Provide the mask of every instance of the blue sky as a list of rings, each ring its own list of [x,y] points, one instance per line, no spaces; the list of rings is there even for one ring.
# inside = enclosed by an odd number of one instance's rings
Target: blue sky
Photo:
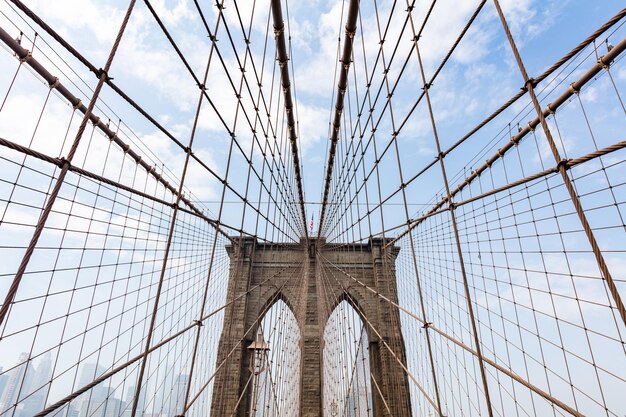
[[[282,8],[291,39],[290,68],[297,103],[298,129],[308,217],[318,220],[335,89],[338,47],[344,35],[344,1],[291,1]],[[446,149],[518,91],[524,84],[492,3],[488,1],[429,91],[442,149]],[[116,84],[185,144],[189,139],[200,92],[143,3],[138,1],[110,73]],[[507,0],[501,2],[530,77],[537,76],[615,14],[623,5],[618,1]],[[18,62],[4,50],[0,56],[0,91],[8,96],[0,114],[0,136],[56,157],[67,152],[66,131],[74,132],[77,126],[71,107],[54,92],[46,103],[48,88],[34,74],[22,70],[9,89]],[[392,19],[382,48],[388,64],[399,38],[400,42],[387,76],[393,86],[410,51],[413,35],[408,27],[401,35],[401,27],[407,15],[405,3],[393,9],[390,1],[378,1],[378,23],[373,2],[362,2],[348,89],[352,109],[345,111],[358,140],[356,93],[363,103],[367,74],[372,74],[372,86],[384,86],[372,114],[379,122],[374,139],[379,153],[391,143],[393,131],[389,110],[382,110],[386,94],[381,64],[372,69],[381,39],[377,27]],[[618,64],[611,70],[616,89],[605,75],[580,92],[581,102],[570,100],[559,115],[559,149],[571,159],[624,139],[626,121],[615,90],[625,91],[626,69]],[[383,199],[400,187],[399,158],[405,181],[431,162],[437,154],[425,100],[413,111],[409,110],[424,87],[414,51],[391,99],[395,123],[406,120],[397,140],[398,152],[392,145],[380,162],[380,193]],[[85,0],[38,1],[24,2],[97,67],[102,67],[125,11],[126,2]],[[561,274],[575,276],[578,284],[562,284],[559,290],[565,294],[576,288],[591,302],[608,303],[604,288],[582,278],[600,276],[585,240],[567,206],[563,219],[542,226],[542,250],[572,251],[507,262],[544,271],[550,276]],[[108,88],[104,88],[96,112],[103,119],[109,119],[124,140],[178,185],[185,156],[172,142]],[[86,103],[96,80],[92,74],[4,0],[0,4],[0,25],[16,38],[23,31],[22,45],[28,49],[36,37],[35,57]],[[446,158],[446,169],[453,188],[535,116],[526,95]],[[156,0],[151,3],[197,75],[202,75],[212,45],[192,1]],[[419,44],[426,78],[429,79],[480,2],[444,0],[437,2]],[[555,165],[542,133],[537,131],[536,140],[524,140],[515,154],[490,170],[491,179],[482,179],[460,195],[464,199]],[[220,176],[225,175],[230,139],[216,114],[204,103],[199,115],[193,153]],[[213,56],[206,91],[243,148],[249,150],[253,137],[241,110],[236,119],[237,99],[220,61]],[[252,26],[250,48],[257,71],[265,64],[263,95],[272,102],[273,126],[278,133],[285,123],[276,114],[279,89],[271,87],[274,46],[270,27],[267,57],[263,55],[270,7],[257,0]],[[626,214],[622,205],[589,213],[602,249],[614,251],[606,259],[623,289],[626,264],[623,232],[613,220]],[[76,160],[86,168],[129,185],[136,180],[119,152],[106,157],[109,142],[97,131],[90,142],[82,142]],[[407,222],[401,194],[396,194],[381,214],[376,210],[353,237],[345,223],[328,231],[329,240],[365,239],[370,235]],[[444,187],[437,164],[405,189],[410,218],[418,216],[443,197]],[[596,55],[591,46],[539,86],[538,96],[544,107],[596,62]],[[195,161],[191,166],[184,185],[191,199],[217,216],[223,186]],[[605,185],[610,179],[623,184],[623,168],[610,171],[606,179],[594,174],[599,162],[574,169],[580,194],[590,193],[582,202],[591,208],[612,202]],[[218,32],[218,45],[226,68],[237,86],[241,80],[236,58],[242,59],[244,45],[235,6],[228,2],[224,14],[233,38],[236,55],[222,26]],[[18,246],[31,236],[18,225],[35,223],[37,210],[12,210],[6,216],[4,244]],[[485,239],[473,238],[493,226],[473,226],[471,208],[461,214],[470,264],[481,265]],[[234,150],[228,179],[235,190],[245,191],[248,165],[239,151]],[[248,209],[242,228],[270,240],[298,239],[294,231],[283,237],[265,223],[256,230],[256,217]],[[564,302],[561,313],[575,321],[586,315],[590,326],[602,330],[607,317],[591,307],[583,312]],[[227,191],[221,220],[238,228],[242,222],[243,203]],[[21,256],[4,248],[1,275],[10,276]],[[437,225],[429,225],[415,240],[437,247]],[[212,31],[217,17],[214,3],[199,2]],[[413,266],[403,257],[402,284],[412,290]],[[14,364],[22,349],[6,347],[0,366]],[[238,6],[245,26],[249,25],[253,1],[239,1]],[[554,243],[548,235],[558,228],[576,231],[567,240]],[[554,194],[537,191],[536,205],[563,197],[558,186]],[[418,27],[426,12],[427,3],[419,1],[412,12]],[[73,214],[108,219],[108,213],[89,214],[89,207],[71,208]],[[34,175],[20,181],[45,189],[47,179]],[[608,40],[614,45],[624,37],[626,30],[618,24]],[[378,189],[373,178],[369,188],[370,208],[378,202]],[[374,169],[374,152],[370,146],[364,157],[365,170]],[[254,115],[252,99],[244,92],[243,107],[248,115]],[[254,72],[249,62],[245,73],[256,98]],[[528,238],[519,247],[530,255],[538,243]],[[338,150],[345,153],[350,134],[342,131]],[[260,183],[252,179],[249,192],[251,201],[257,197]],[[585,109],[597,144],[591,140],[581,109]],[[259,173],[263,165],[256,146],[252,160]],[[432,306],[434,314],[445,314],[448,303]],[[623,154],[602,159],[605,164],[619,162]],[[350,215],[363,215],[365,207],[352,207]],[[442,276],[433,273],[433,295]],[[339,155],[334,168],[340,173],[344,157]],[[416,300],[409,295],[404,302],[418,309]],[[510,278],[514,281],[529,278],[527,272]],[[479,302],[487,306],[489,297],[485,291]],[[475,270],[477,281],[490,273]],[[606,54],[606,45],[598,45],[597,54]],[[618,201],[623,201],[623,187],[616,190]],[[23,201],[37,198],[24,191]],[[0,294],[9,286],[3,278]],[[423,267],[428,271],[429,261],[426,254]],[[358,196],[361,205],[365,198],[363,190]],[[9,162],[3,168],[13,176]],[[368,126],[363,141],[370,139]],[[520,207],[510,203],[510,211]]]
[[[320,202],[333,90],[338,35],[344,33],[340,19],[343,2],[294,2],[289,4],[289,23],[293,51],[291,55],[298,105],[300,140],[304,170],[304,183],[307,201]],[[438,80],[432,94],[443,148],[450,144],[516,92],[522,85],[521,77],[513,61],[492,5],[489,1]],[[136,9],[111,72],[116,83],[179,138],[187,140],[197,100],[197,89],[141,1]],[[528,1],[502,2],[530,74],[538,74],[595,29],[619,8],[618,2],[598,3],[559,1],[536,2]],[[60,3],[38,2],[27,3],[95,65],[104,61],[124,11],[124,2],[65,1]],[[192,2],[156,2],[154,6],[196,73],[200,76],[210,45]],[[424,32],[422,52],[428,77],[447,51],[478,2],[438,2]],[[168,160],[169,169],[178,177],[182,167],[181,154],[160,134],[112,93],[105,90],[103,100],[161,160]],[[435,151],[423,104],[408,124],[399,140],[405,177],[409,177],[433,158]],[[196,152],[210,166],[223,174],[228,141],[214,115],[207,111],[206,117],[201,117]],[[411,60],[393,102],[397,114],[402,115],[414,100],[421,87],[415,59]],[[222,104],[221,111],[232,119],[235,106],[233,94],[216,62],[209,84],[211,97]],[[219,185],[207,179],[200,168],[191,172],[186,185],[202,200],[219,200]],[[260,63],[268,11],[259,5],[254,18],[251,49]],[[94,85],[94,78],[58,48],[54,48],[79,75],[63,69],[72,82]],[[389,57],[405,13],[396,12],[385,47]],[[365,32],[370,67],[377,48],[377,31],[371,30]],[[13,96],[7,106],[9,111],[24,117],[25,96]],[[372,4],[363,4],[361,13],[365,28],[376,27]],[[383,188],[397,187],[397,169],[388,168],[383,179]],[[407,29],[395,62],[403,60],[411,44]],[[235,66],[232,50],[224,39],[221,49],[229,66]],[[409,203],[425,203],[432,195],[413,192]],[[379,142],[389,142],[391,130],[388,124],[379,129]],[[391,5],[383,1],[379,6],[381,23],[386,21]],[[486,132],[461,154],[473,155],[472,148],[491,136]],[[8,126],[6,135],[18,140],[27,134]],[[231,26],[237,29],[234,8],[227,8],[225,13]],[[416,22],[424,15],[425,5],[418,3],[414,13]],[[209,23],[215,20],[215,8],[203,6]],[[242,144],[251,139],[243,127],[239,133]],[[451,171],[468,163],[464,158],[457,158]],[[355,69],[363,81],[364,69],[358,61]],[[247,2],[238,3],[246,21]],[[392,80],[400,65],[392,65],[389,76]],[[308,216],[319,211],[319,206],[310,206]],[[32,31],[22,23],[20,28],[32,37]],[[3,8],[8,16],[14,16],[6,3]],[[54,63],[60,63],[59,57],[49,54]],[[494,132],[503,126],[494,123]],[[374,80],[381,80],[379,69]],[[218,207],[208,204],[214,212]]]

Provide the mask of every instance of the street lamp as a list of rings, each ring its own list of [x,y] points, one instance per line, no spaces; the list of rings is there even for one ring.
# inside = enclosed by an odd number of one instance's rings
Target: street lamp
[[[256,340],[251,343],[248,347],[251,354],[250,364],[249,368],[252,374],[252,399],[250,416],[256,416],[257,392],[257,377],[266,370],[267,364],[267,352],[270,350],[268,345],[263,338],[262,329],[259,327],[256,337]]]
[[[267,353],[270,349],[268,344],[264,340],[260,327],[257,333],[256,340],[251,343],[247,348],[252,351],[252,356],[250,364],[250,371],[254,373],[256,377],[266,369],[266,363]]]

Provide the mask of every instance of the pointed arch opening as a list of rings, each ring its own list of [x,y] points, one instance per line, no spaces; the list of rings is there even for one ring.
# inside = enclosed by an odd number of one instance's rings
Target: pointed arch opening
[[[369,417],[373,415],[369,343],[366,326],[359,313],[345,297],[336,306],[326,322],[323,337],[323,408],[325,417],[337,416],[348,417]]]
[[[283,297],[277,296],[274,302],[264,315],[257,330],[255,341],[248,346],[251,351],[251,375],[247,385],[250,402],[249,415],[259,417],[276,416],[295,417],[299,415],[301,367],[301,334],[296,318],[292,310]]]

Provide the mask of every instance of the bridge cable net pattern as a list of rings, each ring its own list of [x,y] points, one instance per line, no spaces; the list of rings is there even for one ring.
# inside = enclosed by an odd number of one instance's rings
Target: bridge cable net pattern
[[[321,318],[324,416],[623,415],[626,410],[620,394],[626,389],[624,283],[625,279],[624,86],[621,64],[626,10],[612,11],[602,26],[531,76],[498,0],[477,2],[439,56],[423,55],[431,26],[447,12],[436,3],[345,1],[338,34],[336,78],[329,128],[329,150],[316,235],[309,236],[300,157],[298,114],[288,4],[277,1],[248,5],[219,1],[215,6],[193,1],[194,25],[206,38],[202,56],[171,32],[161,4],[131,1],[124,12],[112,17],[113,34],[107,56],[89,59],[19,0],[2,3],[3,68],[0,110],[0,348],[5,385],[0,402],[1,416],[241,415],[243,404],[250,405],[244,416],[300,415],[301,337],[298,322],[305,312],[307,261],[296,267],[288,286],[272,298],[240,339],[218,352],[219,335],[236,331],[237,324],[224,318],[237,300],[227,297],[229,277],[242,273],[229,255],[249,237],[269,248],[317,239],[315,271]],[[445,79],[454,76],[454,62],[479,22],[488,22],[499,31],[517,88],[471,125],[447,112]],[[115,79],[128,32],[146,20],[160,36],[154,45],[172,56],[196,101],[186,130],[159,119],[155,103],[135,101],[132,85]],[[252,338],[269,344],[244,384],[235,409],[224,410],[227,394],[215,382],[240,377],[229,368],[229,358]],[[335,259],[348,248],[364,255],[377,241],[382,255],[373,264],[375,288],[364,269],[343,266]],[[409,137],[417,135],[429,142],[427,158],[418,159]],[[271,275],[238,297],[264,293],[273,285]],[[385,358],[387,378],[383,387],[375,357]],[[464,135],[451,137],[453,123],[461,123]],[[213,90],[226,89],[215,102]],[[387,330],[403,329],[390,338]]]
[[[331,274],[340,271],[347,279],[339,284],[372,292],[401,312],[390,317],[401,325],[405,344],[381,343],[406,375],[396,379],[392,393],[402,388],[404,378],[409,379],[412,415],[620,415],[624,409],[618,394],[624,387],[624,326],[626,318],[623,302],[624,199],[619,190],[624,185],[624,142],[621,134],[600,122],[603,113],[621,127],[624,121],[623,86],[614,76],[623,46],[623,10],[541,74],[530,78],[499,2],[479,2],[439,62],[425,62],[421,37],[426,38],[430,20],[436,19],[437,6],[417,10],[412,3],[384,7],[374,1],[375,18],[366,25],[359,19],[354,27],[347,25],[344,39],[353,39],[340,58],[346,75],[338,84],[329,169],[324,193],[320,234],[339,248],[376,236],[385,239],[388,261],[396,267],[398,300],[388,298],[361,281],[360,277],[328,261],[321,267]],[[463,137],[445,137],[452,123],[445,90],[437,89],[472,28],[486,14],[496,18],[521,88],[475,126],[465,126]],[[421,120],[434,157],[421,166],[410,159],[411,149],[404,140]],[[601,103],[594,101],[589,92],[596,87],[607,93]],[[364,316],[371,334],[383,332],[389,321],[377,327]],[[408,100],[401,93],[403,89],[417,90],[410,83],[418,83],[421,89]],[[479,143],[476,154],[465,151],[470,143]],[[581,139],[574,147],[570,139],[575,135]],[[387,398],[385,408],[399,399]]]

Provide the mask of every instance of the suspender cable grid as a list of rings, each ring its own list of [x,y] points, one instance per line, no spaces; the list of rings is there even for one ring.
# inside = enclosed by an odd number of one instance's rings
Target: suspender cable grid
[[[0,417],[213,417],[622,416],[626,414],[626,142],[626,10],[614,4],[539,1],[347,0],[316,2],[223,0],[35,2],[0,0]]]

